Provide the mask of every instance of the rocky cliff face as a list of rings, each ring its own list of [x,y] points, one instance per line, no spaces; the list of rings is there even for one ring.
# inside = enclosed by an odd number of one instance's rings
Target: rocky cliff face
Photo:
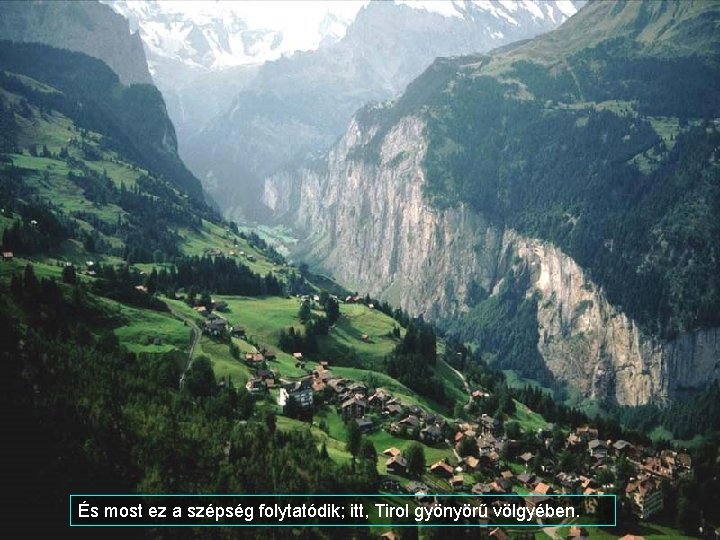
[[[433,208],[423,196],[424,173],[421,165],[428,145],[423,135],[424,122],[416,117],[404,117],[383,139],[378,163],[352,158],[355,151],[371,140],[375,127],[364,130],[354,120],[345,135],[329,154],[326,162],[311,168],[277,174],[265,182],[264,201],[280,219],[295,226],[304,236],[296,251],[297,257],[328,271],[346,286],[387,300],[416,315],[421,314],[434,319],[462,315],[473,282],[495,293],[508,268],[522,264],[532,269],[527,295],[539,294],[537,315],[540,339],[537,346],[553,376],[568,383],[581,397],[610,398],[625,406],[663,402],[720,377],[720,329],[698,330],[667,342],[643,334],[636,324],[617,308],[609,304],[603,292],[571,257],[552,245],[491,224],[480,215],[462,206],[444,209]]]
[[[141,39],[138,33],[131,34],[128,21],[122,16],[116,13],[108,6],[95,2],[53,1],[37,1],[25,2],[3,1],[0,5],[0,39],[5,39],[24,42],[36,42],[84,53],[104,61],[119,77],[123,84],[141,83],[152,84]]]

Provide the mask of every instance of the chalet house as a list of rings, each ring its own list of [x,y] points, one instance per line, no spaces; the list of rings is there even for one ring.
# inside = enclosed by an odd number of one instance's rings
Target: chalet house
[[[633,448],[634,448],[632,444],[627,441],[621,439],[616,441],[612,445],[613,452],[618,456],[627,455],[632,452]]]
[[[212,304],[213,309],[219,311],[225,311],[229,308],[227,302],[221,300],[219,301],[213,301]]]
[[[477,471],[479,469],[480,463],[479,459],[473,456],[468,456],[463,459],[466,471],[471,472]]]
[[[264,355],[258,352],[254,352],[250,353],[245,353],[245,361],[248,365],[252,366],[256,366],[262,363],[265,359]]]
[[[320,366],[313,371],[314,378],[321,381],[326,384],[331,379],[335,378],[331,371]]]
[[[381,477],[381,487],[382,491],[390,492],[394,492],[396,493],[401,492],[402,488],[400,482],[388,476],[385,475]]]
[[[475,438],[475,431],[471,430],[461,431],[456,432],[453,439],[457,449],[464,438],[468,438],[473,439]]]
[[[501,422],[497,419],[493,418],[486,414],[481,414],[480,421],[479,425],[482,435],[491,435],[495,436],[498,435],[501,426]]]
[[[588,442],[588,450],[591,458],[600,460],[607,458],[608,454],[608,448],[606,443],[598,439],[594,439]]]
[[[443,440],[442,430],[436,425],[429,425],[420,430],[420,437],[422,441],[428,444],[435,444]]]
[[[478,438],[477,441],[478,447],[481,452],[488,452],[496,448],[497,444],[497,439],[491,435],[487,434]],[[467,430],[465,433],[469,433]]]
[[[430,467],[430,472],[435,475],[441,477],[449,479],[453,476],[453,468],[444,461],[442,460],[437,462]]]
[[[266,390],[266,385],[263,379],[259,378],[252,378],[247,381],[245,386],[247,391],[251,394],[260,394]]]
[[[525,472],[525,473],[518,474],[517,479],[522,485],[526,487],[530,487],[535,480],[535,476],[532,474]]]
[[[434,424],[440,426],[444,425],[444,421],[442,417],[433,413],[429,412],[425,412],[423,416],[426,424]]]
[[[313,401],[312,380],[310,377],[286,384],[281,387],[278,403],[281,407],[285,407],[290,398],[293,398],[302,408],[308,408],[313,406]]]
[[[556,482],[560,485],[564,493],[575,493],[580,487],[581,481],[575,473],[559,472],[555,477]]]
[[[382,411],[384,415],[391,416],[395,416],[401,414],[403,409],[401,405],[397,404],[389,404],[384,407]]]
[[[205,321],[203,329],[203,332],[211,336],[221,336],[225,334],[227,330],[228,324],[226,320],[220,317],[216,316]]]
[[[477,483],[472,486],[471,492],[475,495],[483,495],[492,494],[493,490],[490,484],[484,483]]]
[[[676,461],[678,466],[688,470],[692,468],[692,459],[690,455],[686,453],[678,453],[676,456]]]
[[[12,251],[3,251],[2,254],[3,261],[12,261],[14,257],[14,255]]]
[[[651,478],[648,478],[640,481],[631,482],[626,486],[625,493],[631,504],[632,510],[640,519],[647,519],[654,514],[663,509],[664,505],[662,492],[660,488],[659,482]]]
[[[273,388],[275,384],[275,374],[271,370],[265,369],[257,369],[256,376],[261,379],[262,379],[265,384],[266,388]]]
[[[582,443],[582,439],[577,435],[574,433],[570,433],[566,439],[565,446],[568,449],[572,449],[577,447]]]
[[[662,460],[660,457],[647,457],[643,464],[643,469],[648,473],[657,476],[669,479],[673,479],[675,473],[675,469]]]
[[[533,489],[533,494],[545,495],[549,495],[554,493],[554,489],[549,485],[543,482],[538,482]]]
[[[277,359],[277,355],[273,350],[265,348],[261,348],[261,352],[267,361],[274,361]]]
[[[416,481],[412,481],[407,484],[405,489],[410,493],[414,494],[423,493],[430,493],[430,488],[426,484]]]
[[[360,418],[364,416],[368,408],[367,402],[363,399],[360,399],[356,397],[352,397],[341,404],[342,417],[346,419],[351,418]]]
[[[527,467],[530,461],[535,457],[532,453],[528,452],[526,452],[519,456],[519,458],[525,465]]]
[[[391,457],[396,457],[400,455],[401,455],[401,450],[395,447],[385,449],[382,453],[386,456]]]
[[[356,382],[352,384],[348,387],[349,391],[355,394],[361,394],[364,396],[368,395],[367,394],[367,387],[364,383]]]
[[[377,389],[373,395],[368,398],[368,404],[372,407],[378,409],[382,409],[386,403],[392,399],[392,396],[387,392],[381,389]]]
[[[489,452],[481,454],[478,459],[480,463],[480,468],[486,470],[495,470],[498,468],[500,457],[498,453],[494,451]]]
[[[420,427],[420,421],[418,417],[414,415],[409,415],[403,419],[399,423],[400,425],[409,429],[414,429]]]
[[[208,313],[208,309],[204,306],[199,306],[194,308],[194,310],[200,314],[200,315],[207,316],[209,312]]]
[[[661,451],[659,458],[662,465],[670,471],[673,477],[685,474],[691,471],[692,461],[691,457],[685,453],[679,453],[673,450],[666,449]]]
[[[512,481],[501,477],[500,477],[495,479],[495,480],[491,485],[495,493],[512,493]]]
[[[244,327],[240,326],[232,326],[230,330],[231,336],[233,337],[240,338],[244,338],[246,335],[246,330]]]
[[[367,433],[373,429],[374,425],[371,419],[363,417],[364,418],[356,418],[355,421],[361,433]]]
[[[456,490],[462,488],[464,485],[464,476],[462,475],[455,475],[450,479],[450,483],[452,487]]]
[[[388,459],[386,462],[386,470],[388,474],[397,474],[401,475],[406,473],[407,469],[407,462],[402,456],[398,455]]]
[[[341,378],[328,380],[326,384],[337,394],[341,394],[342,392],[346,390],[346,380]]]
[[[599,433],[598,429],[593,427],[587,426],[584,426],[576,428],[575,433],[583,442],[585,442],[599,438]]]

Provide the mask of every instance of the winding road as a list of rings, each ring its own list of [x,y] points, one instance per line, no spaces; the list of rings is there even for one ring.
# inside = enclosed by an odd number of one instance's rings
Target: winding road
[[[440,360],[445,363],[449,369],[453,371],[461,380],[464,386],[465,390],[468,395],[468,405],[472,404],[472,397],[470,387],[467,381],[465,376],[460,371],[456,369],[445,360]]]
[[[182,387],[184,383],[185,377],[191,366],[194,351],[199,342],[202,335],[201,329],[199,327],[192,319],[184,315],[171,306],[168,306],[172,315],[177,318],[183,321],[186,325],[190,326],[193,335],[191,344],[188,353],[188,358],[186,366],[179,380],[179,386]]]

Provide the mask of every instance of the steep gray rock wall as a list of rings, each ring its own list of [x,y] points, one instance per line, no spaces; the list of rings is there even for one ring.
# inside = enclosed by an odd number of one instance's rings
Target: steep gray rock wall
[[[579,397],[610,398],[623,405],[661,403],[720,377],[720,329],[699,330],[667,343],[643,334],[635,323],[607,301],[604,293],[573,259],[551,244],[501,229],[465,207],[435,209],[423,197],[424,172],[421,165],[425,153],[424,124],[419,118],[405,117],[384,138],[377,164],[352,158],[353,150],[370,141],[374,128],[364,133],[355,120],[324,162],[312,168],[280,173],[265,181],[264,200],[278,218],[296,227],[303,236],[295,256],[327,271],[347,287],[384,299],[416,315],[421,313],[432,319],[462,315],[472,282],[495,292],[508,267],[521,261],[531,268],[532,279],[527,295],[539,293],[538,312],[539,341],[538,348],[552,373],[578,392]]]
[[[141,83],[152,84],[141,38],[137,33],[131,34],[128,21],[122,16],[116,13],[108,6],[92,1],[79,2],[78,1],[0,1],[0,39],[27,42],[37,42],[56,47],[84,53],[104,61],[119,77],[123,84]]]

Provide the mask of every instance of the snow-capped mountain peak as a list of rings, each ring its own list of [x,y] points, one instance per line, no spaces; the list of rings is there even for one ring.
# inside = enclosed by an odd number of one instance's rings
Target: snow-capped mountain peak
[[[133,30],[138,30],[145,44],[150,68],[154,72],[158,62],[175,61],[191,67],[215,70],[236,66],[261,64],[300,51],[313,50],[336,42],[343,38],[359,11],[370,3],[366,0],[337,1],[271,1],[251,0],[241,2],[218,0],[212,2],[192,0],[101,0],[128,19]],[[573,0],[395,0],[394,4],[401,4],[414,9],[470,21],[480,18],[490,21],[494,20],[506,29],[517,28],[525,21],[539,21],[558,24],[576,12]],[[504,39],[507,33],[498,28],[490,34],[498,40]]]
[[[235,66],[260,64],[300,50],[312,50],[342,38],[357,12],[367,2],[275,2],[247,1],[241,2],[213,1],[102,0],[130,21],[131,29],[139,31],[147,49],[151,71],[161,61],[173,60],[192,67],[214,70]]]

